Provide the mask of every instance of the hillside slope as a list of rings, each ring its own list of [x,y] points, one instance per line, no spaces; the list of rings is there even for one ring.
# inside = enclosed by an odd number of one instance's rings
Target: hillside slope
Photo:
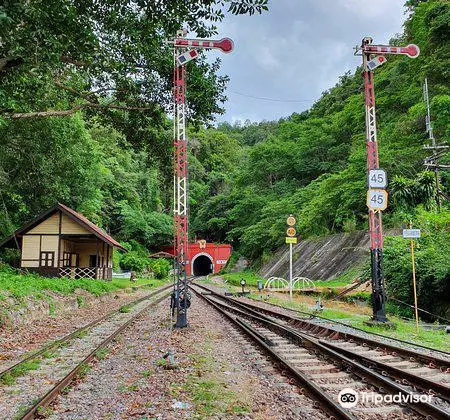
[[[300,276],[309,278],[313,280],[325,280],[332,279],[342,274],[351,268],[359,265],[368,261],[370,257],[369,250],[369,237],[368,232],[364,231],[349,233],[340,233],[301,241],[293,247],[293,276]],[[287,279],[289,276],[289,246],[285,245],[278,250],[270,261],[263,265],[259,272],[264,278],[268,278],[272,276],[281,277]],[[387,235],[395,235],[399,233],[398,231],[388,231]]]
[[[256,261],[277,250],[284,242],[285,217],[292,213],[298,218],[297,231],[305,238],[367,229],[365,118],[362,76],[359,67],[353,74],[347,73],[307,111],[295,114],[276,122],[222,124],[216,129],[192,133],[191,196],[191,231],[208,240],[229,241],[245,257]],[[427,76],[434,134],[438,142],[447,143],[450,137],[450,24],[450,2],[441,0],[407,1],[409,10],[404,33],[391,40],[392,45],[418,44],[422,53],[413,60],[403,56],[388,56],[386,64],[375,70],[375,84],[380,165],[388,174],[389,205],[384,214],[385,228],[397,228],[414,219],[419,205],[429,210],[435,210],[435,188],[433,172],[424,171],[423,159],[430,153],[422,147],[429,143],[425,122],[426,109],[423,97],[422,84]],[[442,190],[448,195],[450,180],[449,173],[442,171],[441,176]],[[450,153],[441,162],[450,162]],[[353,54],[350,45],[347,54]]]

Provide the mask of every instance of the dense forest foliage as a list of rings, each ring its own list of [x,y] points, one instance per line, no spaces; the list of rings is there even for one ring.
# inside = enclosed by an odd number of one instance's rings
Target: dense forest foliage
[[[248,123],[231,125],[226,123],[220,124],[217,129],[204,130],[191,136],[194,140],[192,164],[192,226],[195,232],[212,240],[230,240],[245,256],[255,259],[281,245],[284,239],[285,216],[291,212],[299,218],[298,230],[303,237],[367,228],[367,209],[365,204],[366,180],[365,121],[361,69],[357,69],[355,73],[342,76],[336,86],[324,93],[311,109],[276,122]],[[421,88],[426,75],[430,89],[432,121],[436,139],[441,142],[448,142],[450,135],[450,29],[450,4],[443,1],[429,1],[410,6],[414,12],[406,22],[404,34],[392,40],[392,44],[407,44],[413,41],[421,47],[421,55],[417,59],[389,56],[386,64],[376,70],[375,82],[379,136],[380,165],[388,172],[390,203],[384,219],[386,227],[399,227],[413,217],[418,205],[436,211],[434,173],[424,171],[423,160],[430,152],[422,149],[429,141],[425,126],[426,109]],[[450,178],[448,172],[441,174],[444,191],[448,191]]]
[[[172,54],[162,40],[172,35],[183,21],[192,34],[203,36],[215,34],[214,23],[224,18],[224,11],[253,14],[267,10],[267,1],[175,1],[179,7],[163,7],[167,2],[75,2],[68,0],[5,3],[0,8],[0,238],[60,200],[86,215],[121,241],[133,243],[140,254],[143,246],[150,250],[172,241],[172,125],[170,118]],[[276,121],[228,123],[211,126],[214,115],[222,111],[227,78],[216,75],[220,62],[209,64],[202,55],[198,62],[189,63],[189,111],[191,236],[232,243],[236,251],[258,263],[284,242],[285,215],[295,213],[302,238],[367,228],[365,124],[361,69],[346,74],[308,110]],[[375,82],[379,136],[380,165],[388,172],[390,200],[384,219],[385,227],[400,227],[415,219],[427,232],[418,257],[435,261],[435,266],[423,275],[423,286],[436,283],[429,293],[449,293],[449,207],[446,201],[440,214],[436,214],[434,173],[424,171],[423,160],[430,152],[422,147],[429,142],[425,127],[426,111],[422,93],[424,77],[428,78],[434,134],[438,142],[448,143],[450,135],[450,4],[444,0],[409,0],[404,33],[391,40],[392,44],[418,43],[422,54],[416,59],[389,56],[386,64],[376,70]],[[388,278],[409,276],[407,263],[395,266],[406,247],[394,241],[386,256]],[[450,172],[441,172],[442,191],[449,196]],[[406,289],[396,295],[408,299]],[[441,162],[450,162],[448,154]]]
[[[18,227],[59,201],[81,212],[122,241],[135,240],[149,248],[172,241],[171,199],[172,173],[172,125],[170,121],[173,58],[171,46],[164,42],[183,26],[193,36],[211,36],[217,32],[215,24],[225,18],[225,12],[236,14],[263,13],[267,8],[267,0],[233,0],[117,1],[38,0],[34,1],[5,1],[0,6],[0,238],[10,234]],[[215,114],[222,112],[226,77],[218,76],[219,61],[209,64],[201,53],[198,59],[188,65],[190,89],[187,93],[189,121],[198,126],[209,123]]]

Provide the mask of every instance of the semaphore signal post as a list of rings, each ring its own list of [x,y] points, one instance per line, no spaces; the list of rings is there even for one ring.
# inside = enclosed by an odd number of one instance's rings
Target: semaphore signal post
[[[367,171],[368,179],[367,205],[369,209],[369,224],[371,259],[373,321],[387,323],[385,304],[387,299],[383,271],[383,247],[382,212],[387,206],[387,194],[385,190],[387,183],[386,172],[379,168],[375,102],[374,81],[373,70],[386,62],[385,54],[404,55],[414,59],[420,55],[419,47],[413,44],[403,47],[380,45],[372,45],[372,38],[364,37],[360,47],[356,47],[356,54],[361,53],[363,60],[363,68],[366,126]]]
[[[189,283],[186,270],[188,250],[188,161],[186,127],[186,99],[185,95],[186,83],[186,63],[198,57],[198,49],[218,49],[225,53],[231,52],[233,48],[232,39],[226,38],[219,40],[191,39],[185,38],[185,31],[179,30],[174,39],[167,42],[173,45],[174,59],[173,91],[174,97],[174,240],[176,285],[175,292],[176,328],[182,328],[187,326],[187,310],[190,304],[189,289]]]

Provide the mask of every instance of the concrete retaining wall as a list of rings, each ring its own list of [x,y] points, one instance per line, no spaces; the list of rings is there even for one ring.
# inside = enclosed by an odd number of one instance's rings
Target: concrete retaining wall
[[[323,280],[332,279],[348,270],[351,267],[362,263],[370,258],[369,243],[369,237],[368,232],[362,231],[357,232],[333,234],[325,237],[300,241],[293,249],[293,276],[301,276],[309,278],[313,280]],[[268,278],[272,276],[282,277],[286,279],[289,277],[289,246],[285,245],[276,252],[269,262],[263,265],[259,272],[264,278]],[[397,230],[391,230],[384,233],[387,235],[397,235],[401,232]]]

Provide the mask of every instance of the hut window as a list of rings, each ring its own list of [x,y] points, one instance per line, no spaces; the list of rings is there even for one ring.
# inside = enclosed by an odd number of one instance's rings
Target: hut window
[[[66,267],[70,267],[71,265],[71,253],[67,252],[64,252],[63,257],[63,266]]]
[[[40,259],[40,266],[43,267],[53,267],[54,263],[54,252],[47,252],[43,251],[45,252],[41,252]]]

